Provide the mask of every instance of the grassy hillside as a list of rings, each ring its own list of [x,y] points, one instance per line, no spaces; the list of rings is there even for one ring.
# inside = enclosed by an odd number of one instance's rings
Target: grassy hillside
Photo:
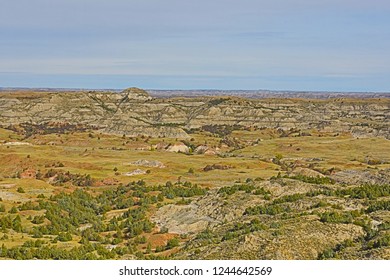
[[[384,137],[358,137],[348,129],[343,132],[326,129],[304,128],[284,129],[280,128],[219,124],[204,125],[196,128],[187,128],[185,137],[173,137],[152,136],[140,133],[132,136],[110,134],[92,127],[56,123],[31,126],[3,126],[0,130],[0,259],[148,259],[165,258],[188,259],[390,259],[390,200],[390,141]],[[237,102],[245,103],[249,101],[231,98],[228,102]],[[307,105],[305,101],[293,100]],[[368,101],[353,101],[358,104]]]

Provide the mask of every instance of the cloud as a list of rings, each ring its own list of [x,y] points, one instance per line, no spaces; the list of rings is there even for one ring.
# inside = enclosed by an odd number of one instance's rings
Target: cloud
[[[295,77],[298,83],[311,75],[318,77],[318,86],[323,86],[322,79],[330,79],[333,83],[343,78],[351,83],[354,75],[364,77],[372,75],[390,74],[390,34],[389,1],[337,0],[314,1],[310,0],[276,0],[272,1],[246,0],[239,1],[233,0],[190,1],[176,0],[115,0],[111,1],[95,0],[56,0],[3,0],[0,12],[0,72],[28,72],[38,75],[78,75],[88,77],[95,75],[125,75],[155,77],[178,77],[189,76],[176,82],[174,78],[162,80],[172,82],[172,86],[183,85],[185,80],[194,85],[190,77],[208,76],[213,77],[236,77],[236,84],[240,81],[243,87],[257,85],[252,77],[284,78]],[[215,85],[219,80],[221,87],[230,84],[219,78],[210,85]]]

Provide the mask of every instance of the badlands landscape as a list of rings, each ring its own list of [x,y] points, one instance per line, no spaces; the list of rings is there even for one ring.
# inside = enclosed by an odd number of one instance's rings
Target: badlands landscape
[[[138,88],[129,88],[123,91],[53,90],[3,89],[0,93],[0,259],[390,259],[390,94],[275,93],[215,92],[146,91]]]

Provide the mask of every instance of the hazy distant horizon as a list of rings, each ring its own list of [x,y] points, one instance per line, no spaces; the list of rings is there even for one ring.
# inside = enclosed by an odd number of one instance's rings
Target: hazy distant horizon
[[[385,97],[390,97],[390,91],[360,91],[362,92],[354,91],[315,91],[293,90],[249,89],[205,89],[173,89],[141,88],[152,95],[159,96],[179,95],[188,96],[200,96],[203,94],[209,96],[213,93],[217,93],[221,95],[233,95],[248,94],[252,96],[268,94],[270,95],[274,94],[279,96],[284,94],[289,95],[294,95],[301,94],[310,96],[310,94],[319,95],[349,95],[376,96]],[[122,88],[73,88],[51,87],[38,87],[34,88],[28,87],[4,87],[0,86],[0,91],[26,91],[45,92],[56,91],[60,92],[67,91],[103,91],[120,92],[130,87]]]

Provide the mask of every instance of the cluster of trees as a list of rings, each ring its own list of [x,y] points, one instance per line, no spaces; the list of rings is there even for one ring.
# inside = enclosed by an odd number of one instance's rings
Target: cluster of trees
[[[22,203],[22,204],[18,206],[19,211],[31,210],[35,210],[37,211],[41,210],[41,208],[39,204],[37,203],[35,203],[31,201],[26,201],[28,202]]]
[[[312,197],[322,195],[328,196],[345,197],[347,196],[351,198],[358,199],[365,199],[374,200],[382,197],[386,197],[390,195],[390,185],[386,184],[385,185],[373,184],[365,184],[358,187],[346,188],[334,190],[326,189],[319,190],[307,192],[305,196]],[[372,206],[370,212],[376,211],[375,208],[378,207],[378,210],[385,210],[389,208],[386,202],[371,202],[370,206]]]
[[[292,211],[291,207],[288,205],[272,204],[269,204],[265,205],[259,205],[251,207],[246,208],[244,214],[245,215],[255,215],[264,214],[271,215],[275,215],[283,213],[287,213]]]
[[[281,177],[280,172],[277,177],[272,177],[271,179],[281,178],[285,178],[297,180],[308,183],[313,184],[334,184],[335,182],[334,180],[328,177],[318,177],[320,176],[315,177],[302,175],[301,174],[290,176],[286,175],[282,176]]]
[[[168,240],[166,245],[164,246],[157,246],[155,250],[156,253],[161,252],[163,251],[172,249],[178,246],[179,246],[179,239],[175,237],[175,238],[170,239]]]
[[[382,236],[378,238],[374,241],[372,241],[368,243],[368,247],[369,249],[374,248],[378,248],[383,247],[390,246],[390,233],[387,233]]]
[[[369,213],[381,210],[390,211],[390,201],[388,200],[386,201],[375,201],[371,202],[366,210],[367,213]]]
[[[346,248],[355,246],[356,245],[354,241],[350,239],[346,239],[346,240],[338,244],[333,248],[329,248],[320,253],[319,253],[317,258],[320,260],[336,258],[337,259],[340,252]]]
[[[287,205],[281,205],[279,204],[294,202],[305,198],[306,197],[312,197],[322,195],[340,197],[350,196],[350,198],[361,199],[367,199],[371,200],[367,208],[362,212],[369,213],[380,210],[390,210],[390,201],[387,200],[375,201],[376,198],[384,197],[390,195],[390,185],[362,185],[362,186],[344,189],[331,190],[327,189],[312,191],[302,194],[296,194],[284,196],[276,199],[266,205],[260,205],[252,207],[248,207],[245,211],[245,214],[250,215],[263,214],[276,215],[285,212],[290,212],[291,208]],[[353,218],[362,214],[361,211],[339,212],[334,211],[332,212],[327,212],[320,214],[321,221],[325,222],[342,223],[349,223],[353,222]],[[224,187],[220,189],[220,192],[225,192],[229,194],[235,192],[237,188]],[[330,206],[330,204],[323,201],[320,203],[315,205],[314,208]]]
[[[57,235],[61,232],[69,232],[75,234],[77,233],[77,229],[80,225],[88,223],[95,224],[101,222],[101,214],[103,214],[102,205],[97,200],[84,190],[79,189],[70,194],[61,193],[51,197],[49,201],[42,200],[39,202],[40,208],[46,210],[45,217],[50,223],[44,226],[40,226],[35,229],[39,231],[43,234],[52,234]]]
[[[105,212],[115,209],[125,209],[133,206],[136,204],[130,194],[130,187],[125,187],[127,186],[120,185],[119,187],[115,188],[111,188],[107,190],[105,190],[102,194],[97,197],[98,202],[102,205],[102,211]]]
[[[205,195],[209,189],[207,188],[202,188],[197,185],[187,181],[183,182],[179,182],[173,183],[169,181],[163,185],[147,186],[142,180],[137,182],[133,182],[128,185],[134,191],[133,195],[139,197],[144,197],[146,193],[151,192],[160,192],[160,195],[157,195],[157,200],[161,201],[165,198],[171,199],[185,197],[185,198],[197,196]]]
[[[55,237],[54,242],[58,241],[63,242],[71,241],[73,239],[71,233],[67,232],[60,232],[56,238]]]
[[[147,207],[141,205],[141,207],[130,209],[123,214],[123,215],[119,217],[115,217],[111,219],[107,226],[108,231],[117,230],[117,237],[121,236],[122,229],[128,238],[132,238],[140,235],[145,232],[150,233],[154,227],[156,225],[150,221],[147,217]]]
[[[249,223],[236,223],[233,228],[232,228],[226,232],[221,241],[224,241],[236,238],[252,232],[263,230],[267,229],[268,227],[260,222],[258,219],[254,219]]]
[[[221,240],[220,239],[210,228],[206,228],[205,230],[197,234],[196,238],[195,239],[200,246],[204,246],[211,243],[217,243]]]
[[[89,189],[80,188],[71,193],[60,193],[46,198],[42,195],[37,202],[28,201],[10,210],[11,214],[3,215],[0,219],[0,228],[5,232],[10,229],[15,231],[28,233],[32,238],[22,246],[11,248],[2,248],[0,256],[15,259],[111,259],[127,253],[135,254],[139,258],[144,258],[144,254],[138,251],[135,241],[145,239],[144,234],[151,232],[156,225],[149,220],[149,212],[152,205],[164,201],[164,199],[185,198],[206,194],[207,190],[189,182],[168,182],[163,185],[147,186],[143,180],[108,189],[97,195],[92,195]],[[87,175],[64,173],[52,169],[47,172],[45,176],[50,177],[57,175],[58,182],[62,183],[71,181],[75,185],[79,184],[84,185],[86,180],[91,178]],[[26,210],[43,211],[38,215],[32,215],[27,218],[32,224],[29,229],[22,228],[21,216],[16,212]],[[60,249],[55,243],[76,240],[81,244],[70,249]],[[179,246],[179,239],[174,238],[164,246],[164,251]],[[116,209],[126,209],[108,220],[106,216],[107,212]]]
[[[367,220],[355,220],[354,223],[362,226],[366,233],[364,237],[361,237],[354,240],[348,239],[338,244],[333,248],[328,248],[322,252],[318,255],[318,259],[336,259],[340,258],[340,254],[344,249],[349,247],[358,246],[360,251],[365,251],[378,248],[390,246],[390,234],[386,230],[390,227],[388,223],[385,223],[379,226],[378,229],[372,229],[371,223]]]
[[[11,229],[17,232],[22,232],[23,230],[21,219],[20,215],[6,215],[2,217],[0,217],[0,228],[3,232],[7,232],[8,229]]]
[[[65,122],[46,122],[38,124],[28,123],[24,123],[17,125],[11,125],[6,128],[18,133],[23,133],[26,138],[36,134],[53,134],[57,133],[60,134],[64,134],[72,132],[83,132],[89,129],[96,129],[98,128],[93,126],[89,127],[82,124],[72,124]]]
[[[161,190],[161,194],[166,198],[171,199],[173,199],[177,197],[184,197],[188,198],[189,197],[205,195],[207,191],[206,189],[199,187],[196,185],[188,187],[187,188],[184,184],[182,185],[166,185],[166,187]]]
[[[129,249],[117,249],[111,250],[100,244],[96,243],[89,243],[85,245],[74,247],[70,249],[66,249],[60,248],[56,246],[50,245],[36,244],[37,241],[33,242],[25,243],[23,246],[10,248],[5,248],[4,243],[0,249],[0,257],[4,258],[8,258],[18,260],[44,259],[65,260],[71,259],[76,260],[80,260],[111,259],[129,252]]]
[[[328,223],[341,223],[348,224],[353,222],[355,218],[361,216],[361,215],[360,211],[354,210],[355,211],[338,212],[336,211],[326,212],[319,214],[320,220],[321,222]]]
[[[126,194],[129,188],[122,187],[118,187],[118,189],[106,191],[95,197],[84,190],[79,189],[70,194],[61,193],[52,197],[47,201],[41,200],[39,203],[40,209],[46,209],[45,216],[35,216],[32,220],[33,223],[40,224],[46,219],[51,223],[40,226],[35,226],[30,233],[34,237],[39,238],[45,235],[57,235],[56,241],[67,241],[72,240],[72,235],[77,235],[82,237],[83,241],[95,241],[118,244],[122,242],[124,237],[131,238],[139,235],[144,232],[150,232],[155,225],[148,220],[146,213],[149,204],[145,203],[149,197],[142,198],[135,202],[129,194],[126,200]],[[127,205],[133,205],[137,204],[141,207],[131,208],[118,217],[114,217],[106,223],[104,214],[112,209],[116,209],[116,204],[119,200],[119,209],[123,209],[123,202],[128,200],[132,202]],[[113,239],[108,241],[99,236],[101,232],[115,231],[116,233]],[[83,230],[79,229],[86,224],[91,227]]]
[[[95,179],[92,178],[90,174],[74,174],[69,172],[69,171],[65,172],[58,170],[53,169],[49,169],[44,175],[45,178],[50,178],[56,176],[53,184],[56,185],[61,185],[65,183],[70,182],[74,185],[77,186],[91,186],[95,183]]]
[[[32,218],[31,222],[34,224],[40,224],[44,222],[45,218],[45,216],[34,216],[34,218]]]
[[[390,195],[390,185],[386,184],[385,185],[371,184],[366,184],[359,187],[337,190],[334,195],[341,196],[350,196],[351,198],[364,199],[366,198],[371,199],[388,196]]]
[[[295,194],[289,195],[284,196],[273,200],[272,204],[279,204],[287,202],[294,202],[302,199],[306,197],[306,194],[296,193]]]
[[[243,191],[247,193],[252,193],[252,192],[256,195],[270,195],[271,193],[263,188],[264,187],[258,188],[257,188],[252,184],[236,184],[232,186],[226,186],[219,189],[218,192],[219,194],[223,194],[231,195],[237,192],[238,191]]]
[[[288,205],[282,205],[280,204],[287,203],[295,202],[302,199],[304,199],[307,195],[308,194],[295,193],[297,194],[288,195],[275,199],[272,202],[265,205],[259,205],[251,207],[246,208],[245,212],[243,213],[246,215],[255,215],[262,214],[275,215],[283,213],[287,213],[292,211],[291,207]],[[265,194],[269,196],[269,193]]]

